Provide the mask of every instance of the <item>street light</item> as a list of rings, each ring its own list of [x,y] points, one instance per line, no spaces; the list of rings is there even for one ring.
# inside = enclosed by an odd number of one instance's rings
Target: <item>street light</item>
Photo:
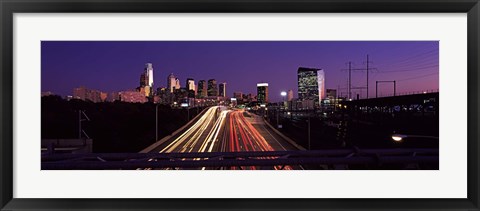
[[[287,92],[285,91],[283,91],[280,93],[283,98],[282,105],[282,110],[285,111],[285,97],[287,96]],[[279,127],[279,108],[277,105],[277,112],[276,110],[277,116],[277,127]]]
[[[401,142],[404,138],[408,137],[406,135],[398,134],[394,134],[393,133],[392,138],[395,142]]]
[[[416,135],[412,135],[398,134],[394,134],[393,133],[392,138],[395,142],[400,142],[404,140],[402,139],[411,138],[421,138],[432,139],[436,139],[438,140],[439,138],[434,136],[430,136]]]
[[[159,104],[157,102],[156,109],[156,138],[155,142],[159,141],[158,140],[158,108]]]
[[[283,107],[285,107],[285,97],[287,96],[287,92],[283,91],[282,90],[281,95],[283,98],[282,104],[284,104]]]

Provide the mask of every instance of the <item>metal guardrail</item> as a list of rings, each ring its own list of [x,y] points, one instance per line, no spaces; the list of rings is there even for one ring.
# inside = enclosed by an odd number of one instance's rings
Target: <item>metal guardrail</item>
[[[101,153],[79,154],[59,154],[43,155],[41,164],[42,170],[63,170],[67,169],[78,170],[121,169],[154,168],[186,168],[209,167],[229,167],[252,166],[318,165],[355,165],[359,164],[370,165],[397,164],[438,164],[439,160],[438,153],[438,149],[336,149],[334,150],[290,151],[239,152],[221,152],[199,153]]]

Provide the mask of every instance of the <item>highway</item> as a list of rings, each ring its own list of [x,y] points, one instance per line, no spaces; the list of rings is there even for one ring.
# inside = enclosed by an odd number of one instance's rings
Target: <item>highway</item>
[[[227,152],[250,151],[272,151],[299,150],[286,141],[265,124],[261,117],[236,109],[232,110],[222,106],[215,106],[210,108],[194,123],[191,126],[172,138],[173,140],[168,141],[155,149],[160,153],[164,153],[179,152],[183,153],[196,152]],[[254,170],[258,168],[254,167],[233,167],[221,169],[249,169]],[[294,169],[289,166],[282,167],[278,166],[269,169]]]

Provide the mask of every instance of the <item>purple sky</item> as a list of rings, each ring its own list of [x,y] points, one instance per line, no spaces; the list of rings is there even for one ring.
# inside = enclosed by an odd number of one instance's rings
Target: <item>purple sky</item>
[[[269,82],[269,96],[272,101],[281,100],[280,91],[292,89],[297,98],[297,70],[299,66],[323,68],[326,76],[326,88],[341,89],[337,92],[345,94],[348,76],[347,63],[351,60],[353,68],[365,68],[366,55],[369,54],[372,67],[378,68],[370,71],[369,93],[370,97],[375,96],[375,81],[386,80],[397,80],[397,93],[439,89],[438,63],[439,46],[437,41],[127,41],[43,41],[41,45],[41,77],[42,91],[51,91],[62,96],[71,95],[73,88],[81,86],[108,92],[133,89],[139,85],[139,78],[146,62],[154,63],[154,88],[167,86],[167,76],[173,72],[180,80],[183,88],[187,77],[194,78],[196,85],[199,80],[216,79],[218,83],[226,81],[228,97],[232,96],[234,91],[240,91],[244,93],[256,93],[256,82]],[[366,71],[352,71],[352,87],[366,87]],[[380,84],[378,93],[384,95],[394,93],[390,84]],[[357,90],[362,98],[366,95],[366,91]]]

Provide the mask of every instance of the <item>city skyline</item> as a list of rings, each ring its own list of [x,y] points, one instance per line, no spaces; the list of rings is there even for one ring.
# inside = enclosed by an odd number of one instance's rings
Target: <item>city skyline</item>
[[[49,91],[63,96],[71,94],[73,88],[83,86],[108,92],[134,89],[138,84],[138,76],[147,63],[152,63],[154,71],[154,91],[159,87],[167,87],[167,76],[172,73],[181,80],[192,79],[197,83],[201,80],[214,79],[218,82],[228,82],[227,96],[232,97],[234,92],[256,93],[256,84],[260,82],[269,83],[269,98],[273,101],[281,100],[280,91],[293,90],[297,99],[297,68],[302,67],[320,68],[325,71],[325,88],[336,89],[340,86],[339,94],[345,91],[348,73],[346,63],[350,61],[354,62],[353,69],[361,69],[365,67],[366,54],[370,56],[370,62],[369,97],[375,96],[375,80],[397,80],[397,93],[438,89],[438,42],[434,41],[266,41],[128,41],[43,41],[42,46],[42,92]],[[366,71],[354,70],[352,74],[352,87],[366,86]],[[379,89],[379,93],[391,91],[382,85]]]

